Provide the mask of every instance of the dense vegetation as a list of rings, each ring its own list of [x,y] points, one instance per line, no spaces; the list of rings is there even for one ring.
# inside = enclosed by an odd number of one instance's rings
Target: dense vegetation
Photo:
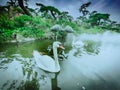
[[[120,32],[120,24],[119,24],[115,21],[111,21],[110,18],[110,14],[106,14],[100,13],[96,11],[89,12],[87,9],[87,7],[89,7],[91,3],[91,2],[86,3],[82,5],[81,5],[79,10],[83,15],[74,20],[72,16],[70,16],[68,12],[64,11],[62,12],[60,11],[56,8],[52,6],[46,6],[40,3],[36,3],[36,5],[40,8],[34,9],[33,9],[23,6],[23,0],[11,0],[7,3],[10,3],[6,6],[0,6],[0,42],[9,41],[7,40],[12,40],[16,37],[13,35],[22,35],[23,37],[27,37],[39,39],[46,39],[44,38],[50,39],[55,35],[53,31],[52,33],[51,27],[55,25],[60,25],[62,29],[63,28],[67,26],[71,27],[74,31],[74,33],[101,33],[107,30],[118,32]],[[58,32],[58,37],[60,37],[64,38],[64,37],[66,33],[61,31]],[[18,3],[15,2],[18,1]]]

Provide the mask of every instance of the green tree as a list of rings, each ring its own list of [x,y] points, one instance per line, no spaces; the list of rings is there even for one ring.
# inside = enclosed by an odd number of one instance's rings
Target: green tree
[[[18,0],[18,5],[19,5],[26,15],[33,16],[31,14],[24,5],[24,1],[28,2],[26,1],[28,0]]]
[[[90,14],[88,22],[90,22],[92,26],[93,25],[100,25],[102,21],[103,22],[104,22],[108,20],[110,15],[111,14],[106,14],[96,13],[91,15]]]
[[[65,20],[69,22],[70,22],[74,19],[73,18],[70,14],[69,16],[69,12],[65,11],[64,11],[62,12],[61,12],[59,16],[59,20]]]
[[[27,7],[28,3],[27,5],[28,0],[10,0],[7,2],[7,6],[10,8],[7,8],[11,10],[11,5],[13,7],[20,6],[20,7],[26,15],[32,16],[32,15],[28,9]],[[26,6],[25,7],[25,5],[26,5]]]
[[[89,12],[86,8],[91,4],[91,2],[87,2],[87,3],[82,4],[79,9],[80,13],[84,14],[82,15],[85,16],[88,14],[89,14]]]
[[[58,19],[57,18],[60,14],[61,12],[56,8],[52,6],[46,6],[40,3],[36,3],[37,6],[40,6],[40,11],[44,13],[44,16],[46,16],[50,13],[54,19]]]

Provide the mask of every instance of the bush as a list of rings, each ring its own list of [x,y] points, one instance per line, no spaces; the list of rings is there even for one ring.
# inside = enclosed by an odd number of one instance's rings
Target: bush
[[[21,15],[23,16],[15,17],[14,19],[16,28],[17,27],[21,27],[25,26],[28,21],[30,21],[28,22],[32,21],[32,17],[25,15]]]
[[[41,37],[45,34],[44,33],[41,29],[37,29],[29,27],[20,27],[22,28],[17,28],[19,29],[15,30],[15,32],[20,34],[24,36],[25,37],[37,37],[35,38]]]
[[[2,16],[1,14],[0,19],[0,28],[9,29],[14,29],[14,21],[13,20],[9,20],[9,18],[5,15]]]
[[[0,36],[0,41],[3,42],[9,40],[11,40],[12,35],[13,31],[11,30],[0,29],[0,33],[1,31]]]

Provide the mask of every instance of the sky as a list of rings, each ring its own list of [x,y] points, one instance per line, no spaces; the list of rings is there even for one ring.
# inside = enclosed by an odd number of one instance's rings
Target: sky
[[[112,20],[116,21],[120,23],[120,10],[119,6],[120,4],[120,0],[31,0],[30,3],[30,7],[32,4],[32,7],[34,7],[34,3],[37,2],[38,2],[42,3],[46,5],[50,5],[55,7],[59,9],[61,11],[68,11],[70,15],[74,17],[75,18],[81,15],[82,15],[79,11],[80,6],[85,3],[91,1],[92,4],[88,7],[88,10],[91,11],[97,11],[101,13],[107,13],[111,15],[110,18]]]
[[[119,7],[120,3],[120,0],[29,0],[29,7],[35,8],[38,7],[34,4],[37,2],[39,3],[39,2],[44,4],[45,5],[49,6],[53,6],[57,8],[61,11],[68,11],[70,15],[74,17],[75,18],[80,16],[81,15],[82,15],[79,11],[80,6],[85,3],[89,1],[91,1],[91,5],[87,8],[89,11],[97,11],[101,13],[107,13],[111,15],[110,18],[112,20],[116,21],[120,23],[120,7],[119,9],[120,5]],[[0,5],[2,5],[6,3],[4,2],[8,0],[0,0]]]

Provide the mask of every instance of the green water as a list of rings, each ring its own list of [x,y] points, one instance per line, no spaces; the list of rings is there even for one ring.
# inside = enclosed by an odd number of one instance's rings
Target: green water
[[[66,37],[66,41],[64,41],[60,40],[66,49],[64,50],[66,57],[64,60],[59,61],[61,69],[59,73],[55,74],[56,73],[45,72],[47,71],[41,70],[36,64],[33,55],[33,50],[37,50],[40,52],[47,54],[48,52],[48,47],[51,46],[54,41],[50,40],[46,40],[42,41],[40,40],[22,43],[12,43],[0,44],[0,90],[119,90],[120,88],[120,83],[119,79],[120,75],[119,70],[120,54],[120,43],[119,39],[120,35],[110,35],[106,36],[106,34],[104,35],[84,35],[78,36],[79,40],[83,41],[84,45],[81,49],[72,48],[72,43],[69,43],[69,41]]]

